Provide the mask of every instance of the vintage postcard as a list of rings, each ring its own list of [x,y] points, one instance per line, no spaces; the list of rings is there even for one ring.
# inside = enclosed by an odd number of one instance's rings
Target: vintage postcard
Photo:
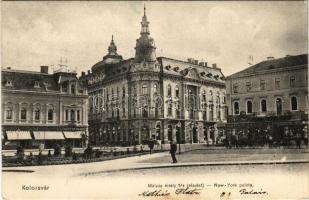
[[[2,198],[6,200],[61,199],[145,200],[149,199],[212,200],[229,200],[258,199],[262,200],[309,199],[308,98],[308,5],[306,1],[113,1],[2,1],[1,8],[1,123]]]

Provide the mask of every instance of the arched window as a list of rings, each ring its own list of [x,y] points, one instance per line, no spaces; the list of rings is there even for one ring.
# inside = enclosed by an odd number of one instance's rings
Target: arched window
[[[171,85],[169,84],[167,87],[167,96],[170,97],[171,97],[172,93]]]
[[[210,98],[209,101],[212,102],[213,102],[213,93],[210,89],[210,93],[209,91],[210,94]]]
[[[265,99],[261,100],[261,112],[267,112],[267,103]]]
[[[26,120],[27,118],[27,109],[26,108],[22,108],[21,111],[21,120]]]
[[[210,106],[209,104],[209,110],[208,108],[209,112],[209,121],[213,121],[214,117],[212,116],[214,115],[213,108],[214,110],[213,105],[212,103]]]
[[[48,121],[53,121],[53,109],[49,109],[48,112]]]
[[[234,110],[234,114],[237,115],[239,114],[239,102],[234,102],[234,107],[233,105]]]
[[[219,105],[220,105],[220,99],[219,94],[216,98],[216,104]]]
[[[251,114],[252,112],[252,101],[247,101],[247,114]]]
[[[175,90],[175,94],[176,98],[179,98],[179,89],[178,85],[176,85]]]
[[[34,115],[34,119],[35,121],[39,121],[40,119],[40,109],[39,108],[35,108]]]
[[[292,98],[291,96],[291,110],[294,111],[298,109],[298,106],[297,99],[294,95]]]
[[[277,98],[276,101],[276,107],[277,115],[281,115],[282,113],[282,99],[281,98]]]
[[[203,90],[202,97],[202,101],[206,102],[206,92],[207,91]]]
[[[220,119],[221,117],[221,111],[220,110],[221,106],[220,95],[218,92],[216,99],[216,105],[217,119]]]

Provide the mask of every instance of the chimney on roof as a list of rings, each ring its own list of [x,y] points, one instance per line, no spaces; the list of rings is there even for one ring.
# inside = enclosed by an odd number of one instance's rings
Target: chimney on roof
[[[204,62],[204,67],[207,67],[207,62]]]
[[[188,63],[194,64],[195,61],[194,58],[188,58]]]
[[[82,71],[81,74],[81,76],[85,76],[86,75],[84,71]]]
[[[273,56],[269,56],[268,58],[267,56],[267,60],[273,60],[275,58]]]
[[[200,66],[204,66],[204,62],[200,62],[199,65]]]
[[[48,74],[48,66],[41,66],[41,73]]]
[[[90,74],[90,70],[88,70],[88,76]]]
[[[198,60],[195,59],[194,62],[195,65],[198,65]]]
[[[217,64],[215,62],[214,64],[213,62],[212,67],[216,69],[217,68]]]

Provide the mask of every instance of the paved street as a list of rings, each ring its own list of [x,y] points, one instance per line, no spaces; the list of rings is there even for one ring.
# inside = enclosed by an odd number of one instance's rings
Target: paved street
[[[290,161],[305,160],[309,160],[309,153],[307,153],[303,150],[285,149],[237,149],[228,150],[226,149],[218,150],[210,150],[204,149],[202,150],[196,150],[179,154],[176,155],[179,163],[190,163],[217,162],[221,163],[228,162],[238,162],[236,161],[242,162],[249,161],[247,162],[270,161]],[[172,161],[170,155],[165,155],[163,156],[157,157],[146,160],[140,161],[147,163],[167,163]],[[295,151],[300,153],[295,154]]]
[[[272,192],[272,197],[280,198],[282,194],[278,190],[278,186],[289,185],[289,193],[284,196],[288,195],[292,198],[296,197],[303,198],[306,193],[308,184],[307,177],[303,175],[308,172],[309,163],[307,152],[294,152],[300,150],[265,150],[261,149],[257,150],[204,150],[190,151],[177,155],[179,162],[175,164],[170,163],[170,154],[166,152],[101,162],[78,164],[28,167],[8,168],[2,170],[23,170],[34,171],[30,173],[7,171],[3,172],[3,189],[7,192],[3,195],[8,199],[33,199],[47,195],[51,195],[52,199],[65,199],[69,198],[76,199],[89,199],[89,194],[94,198],[100,198],[105,195],[108,195],[110,199],[123,199],[130,196],[130,199],[141,199],[137,194],[150,189],[147,184],[154,184],[203,183],[206,187],[202,190],[205,196],[207,192],[217,198],[222,190],[221,188],[214,187],[215,183],[225,184],[232,183],[245,183],[252,184],[254,188],[267,190]],[[52,189],[45,192],[31,192],[22,190],[23,185],[46,185]],[[235,197],[239,197],[237,188],[226,188],[232,191]],[[117,188],[122,190],[128,196],[123,196],[124,193],[114,190]]]

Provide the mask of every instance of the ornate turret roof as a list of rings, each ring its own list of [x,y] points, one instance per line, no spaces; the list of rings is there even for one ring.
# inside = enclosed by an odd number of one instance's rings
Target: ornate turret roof
[[[154,39],[150,37],[149,24],[146,14],[146,7],[144,7],[144,14],[142,18],[141,27],[140,38],[136,40],[136,45],[135,50],[136,48],[135,60],[136,62],[147,61],[155,61],[156,59],[155,51],[156,47],[155,46]]]
[[[108,54],[104,56],[102,61],[99,62],[92,66],[92,70],[96,70],[101,69],[106,65],[116,64],[121,62],[123,60],[122,56],[117,53],[117,47],[114,41],[114,38],[112,34],[112,38],[110,44],[108,48]]]
[[[111,63],[120,62],[122,60],[122,56],[117,53],[117,46],[115,44],[114,39],[112,34],[112,39],[110,44],[108,48],[108,54],[103,57],[103,61],[106,61],[107,64]]]

